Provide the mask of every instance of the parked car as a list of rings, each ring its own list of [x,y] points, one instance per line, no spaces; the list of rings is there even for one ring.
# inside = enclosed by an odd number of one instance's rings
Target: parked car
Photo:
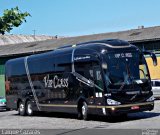
[[[6,109],[6,99],[4,97],[0,96],[0,110],[2,110]]]
[[[160,80],[151,80],[152,82],[152,88],[153,94],[156,99],[160,99]]]

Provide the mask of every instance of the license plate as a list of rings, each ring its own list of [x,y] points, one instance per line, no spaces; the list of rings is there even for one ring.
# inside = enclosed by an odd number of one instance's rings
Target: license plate
[[[139,106],[132,106],[131,108],[132,110],[136,110],[140,108]]]

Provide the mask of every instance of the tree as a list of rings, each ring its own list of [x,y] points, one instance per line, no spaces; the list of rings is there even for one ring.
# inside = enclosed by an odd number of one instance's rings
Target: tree
[[[13,28],[13,27],[17,27],[21,25],[23,22],[23,21],[26,22],[26,19],[24,19],[28,16],[32,16],[27,12],[22,13],[19,9],[18,7],[14,7],[16,8],[11,8],[10,10],[8,9],[4,10],[3,16],[1,17],[0,18],[0,34],[4,35],[6,31],[7,32],[9,33]]]

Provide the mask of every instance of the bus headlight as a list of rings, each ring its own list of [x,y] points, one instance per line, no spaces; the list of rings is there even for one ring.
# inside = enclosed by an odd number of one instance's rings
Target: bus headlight
[[[107,99],[107,104],[110,105],[120,105],[121,103],[112,99]]]
[[[150,102],[155,100],[155,99],[153,95],[151,97],[146,100],[146,101]]]

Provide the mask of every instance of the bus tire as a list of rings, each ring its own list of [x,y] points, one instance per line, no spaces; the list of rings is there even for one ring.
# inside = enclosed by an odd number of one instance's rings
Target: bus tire
[[[88,120],[88,106],[86,102],[84,101],[83,100],[81,107],[80,111],[81,110],[80,114],[81,112],[81,116],[83,120]]]
[[[11,109],[10,108],[6,108],[6,111],[10,111]]]
[[[26,112],[28,116],[32,116],[33,114],[33,107],[31,101],[27,101],[26,106]]]
[[[26,111],[25,104],[21,101],[19,102],[18,111],[19,115],[24,116],[26,115]]]

